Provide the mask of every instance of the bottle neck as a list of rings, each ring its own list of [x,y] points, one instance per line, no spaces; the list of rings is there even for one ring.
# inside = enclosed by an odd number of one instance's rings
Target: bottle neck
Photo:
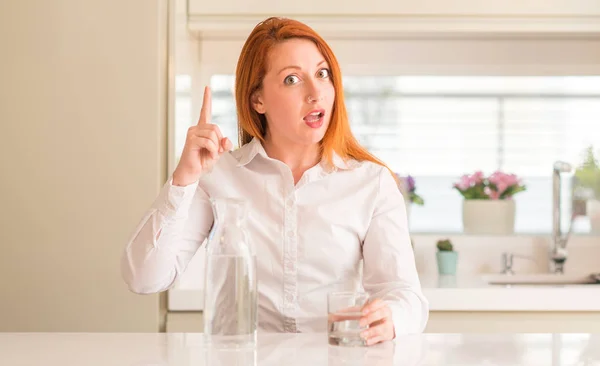
[[[245,221],[247,213],[247,205],[245,201],[237,199],[225,198],[211,199],[214,217],[215,222],[222,223],[226,223],[229,225],[242,226]]]

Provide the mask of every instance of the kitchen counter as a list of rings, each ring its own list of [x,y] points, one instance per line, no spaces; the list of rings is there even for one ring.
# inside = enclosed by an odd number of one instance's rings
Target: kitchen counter
[[[576,285],[524,285],[512,286],[487,284],[480,276],[425,276],[421,275],[420,280],[425,297],[430,301],[430,311],[562,311],[566,312],[583,311],[600,311],[600,284]],[[202,311],[203,294],[201,290],[189,289],[173,289],[169,291],[168,306],[170,311]]]
[[[223,351],[205,347],[203,335],[198,333],[178,333],[174,334],[156,333],[139,334],[125,333],[5,333],[0,335],[0,365],[44,365],[53,366],[80,365],[93,366],[146,365],[241,366],[264,365],[274,366],[367,365],[524,365],[600,365],[600,334],[427,334],[400,337],[396,340],[369,347],[349,348],[327,345],[326,334],[284,334],[260,333],[257,347],[240,351]]]
[[[600,285],[596,284],[576,285],[491,285],[487,283],[479,276],[421,276],[421,283],[425,297],[430,301],[430,311],[600,311]]]

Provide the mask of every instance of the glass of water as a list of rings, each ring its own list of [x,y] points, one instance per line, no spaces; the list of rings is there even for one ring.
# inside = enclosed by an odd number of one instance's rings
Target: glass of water
[[[328,294],[327,304],[328,308],[328,341],[330,345],[349,346],[367,346],[364,340],[360,335],[361,332],[368,328],[368,326],[361,327],[358,322],[362,316],[361,310],[368,302],[368,294],[364,292],[332,292]]]

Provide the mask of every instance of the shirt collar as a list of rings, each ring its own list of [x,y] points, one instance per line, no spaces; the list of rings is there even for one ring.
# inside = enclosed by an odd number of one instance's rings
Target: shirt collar
[[[238,161],[237,167],[244,166],[254,159],[258,153],[264,157],[268,157],[259,139],[255,137],[254,138],[248,143],[232,153]]]
[[[329,167],[327,163],[324,161],[320,162],[324,167],[324,169],[331,169],[335,170],[339,169],[344,170],[348,170],[353,168],[356,162],[357,161],[355,161],[351,159],[344,161],[345,160],[341,157],[335,152],[334,151],[332,159],[334,167],[333,168]]]
[[[245,166],[249,163],[258,155],[268,158],[263,146],[258,138],[254,137],[249,143],[248,143],[232,153],[238,161],[237,167]],[[352,169],[357,162],[353,160],[344,161],[335,151],[332,158],[333,162],[333,167],[329,165],[325,160],[321,161],[320,164],[324,171],[329,173],[339,169],[344,170]]]

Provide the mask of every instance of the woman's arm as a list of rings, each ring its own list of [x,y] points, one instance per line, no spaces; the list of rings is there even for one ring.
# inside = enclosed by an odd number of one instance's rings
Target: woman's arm
[[[421,333],[424,329],[427,323],[429,315],[429,303],[422,293],[409,234],[405,203],[396,183],[388,169],[382,168],[379,178],[379,193],[376,199],[373,216],[363,243],[364,272],[363,277],[363,286],[372,299],[381,299],[387,306],[387,310],[379,309],[379,314],[391,313],[391,319],[393,323],[394,335]],[[375,303],[373,308],[381,306]]]
[[[188,264],[208,234],[213,222],[213,215],[210,202],[206,193],[197,182],[181,187],[172,185],[172,178],[164,186],[153,204],[136,228],[125,248],[121,262],[121,275],[131,291],[144,294],[160,292],[166,290],[172,286],[179,275],[184,272]]]

